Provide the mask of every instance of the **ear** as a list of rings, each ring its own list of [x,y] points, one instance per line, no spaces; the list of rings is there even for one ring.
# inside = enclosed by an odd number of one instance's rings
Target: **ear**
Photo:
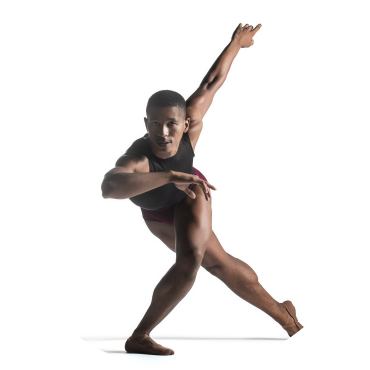
[[[145,126],[148,133],[148,120],[145,116],[144,118]]]
[[[190,118],[188,118],[184,121],[185,127],[184,133],[185,132],[187,132],[189,130],[190,126]]]

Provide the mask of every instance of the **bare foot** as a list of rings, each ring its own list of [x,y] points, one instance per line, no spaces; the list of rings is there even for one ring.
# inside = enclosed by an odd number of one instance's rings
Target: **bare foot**
[[[285,301],[281,304],[283,305],[287,312],[287,318],[286,322],[283,326],[283,328],[287,331],[289,336],[291,337],[303,328],[303,327],[298,321],[298,319],[296,315],[296,311],[294,306],[291,301]]]
[[[157,343],[147,334],[133,334],[126,342],[125,346],[125,350],[129,353],[151,354],[152,355],[172,355],[175,353],[172,349],[164,347]]]

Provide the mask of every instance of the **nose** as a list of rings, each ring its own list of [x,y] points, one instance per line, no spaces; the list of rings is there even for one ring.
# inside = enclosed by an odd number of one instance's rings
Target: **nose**
[[[158,136],[162,137],[166,137],[168,134],[168,127],[166,125],[162,125],[162,129],[161,127],[159,134],[158,132]]]

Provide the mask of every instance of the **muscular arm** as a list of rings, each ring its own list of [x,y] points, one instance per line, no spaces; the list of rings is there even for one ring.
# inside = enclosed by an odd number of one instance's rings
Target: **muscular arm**
[[[194,114],[201,120],[203,118],[211,104],[215,94],[224,82],[230,69],[232,62],[241,48],[236,40],[232,40],[226,47],[214,63],[202,81],[198,88],[187,100],[187,112],[189,111],[188,115],[191,119]]]
[[[173,171],[155,172],[145,172],[145,160],[132,156],[122,156],[117,162],[116,167],[109,171],[105,176],[101,186],[102,194],[103,198],[122,199],[126,199],[149,191],[156,188],[172,182],[173,176]]]
[[[145,156],[139,157],[127,155],[123,155],[116,163],[116,167],[110,170],[105,176],[101,186],[102,194],[103,198],[122,199],[126,199],[149,191],[172,182],[178,189],[183,191],[194,200],[196,196],[194,192],[187,187],[192,183],[195,183],[201,186],[207,200],[210,196],[208,187],[215,190],[217,189],[207,181],[201,179],[196,175],[189,174],[175,171],[152,172],[148,172],[148,161]]]
[[[253,30],[253,27],[247,24],[243,27],[240,23],[232,35],[232,39],[231,41],[216,60],[204,78],[196,91],[187,99],[186,103],[187,117],[190,118],[190,126],[188,132],[194,149],[198,139],[203,125],[202,121],[212,102],[215,94],[224,82],[230,69],[232,63],[241,48],[250,47],[254,42],[253,37],[257,31],[262,27],[259,23]]]
[[[135,173],[119,172],[108,175],[103,181],[101,189],[103,198],[122,199],[126,199],[149,191],[169,183],[172,177],[171,171],[167,171],[163,172],[141,173]]]

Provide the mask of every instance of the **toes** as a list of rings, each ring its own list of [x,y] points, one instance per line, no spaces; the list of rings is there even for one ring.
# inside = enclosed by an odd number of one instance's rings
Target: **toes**
[[[175,352],[171,349],[166,347],[162,347],[163,349],[163,354],[166,355],[173,355],[174,353]]]

